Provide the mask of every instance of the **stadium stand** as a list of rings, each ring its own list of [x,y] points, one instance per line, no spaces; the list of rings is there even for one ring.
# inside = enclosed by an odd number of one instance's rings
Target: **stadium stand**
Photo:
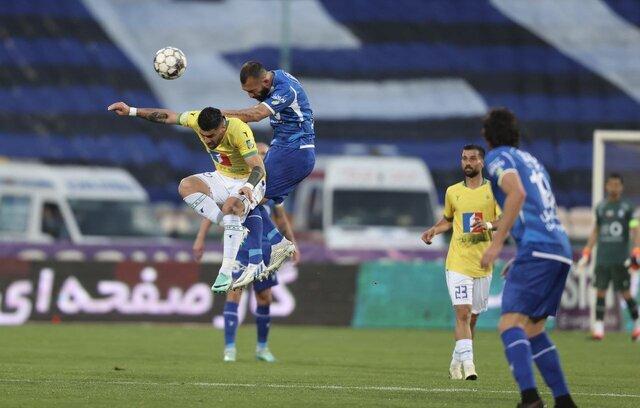
[[[522,119],[524,148],[541,157],[552,176],[560,205],[568,207],[590,205],[591,137],[595,128],[619,129],[640,127],[640,103],[624,90],[568,56],[507,16],[488,1],[465,0],[445,1],[320,0],[319,5],[361,43],[356,47],[327,48],[321,45],[292,48],[292,72],[304,80],[393,81],[454,78],[464,81],[490,106],[508,106]],[[161,104],[136,66],[79,0],[38,1],[19,0],[6,3],[0,11],[0,118],[0,155],[58,162],[113,164],[127,167],[148,188],[154,200],[176,200],[175,183],[185,174],[210,168],[210,161],[196,141],[177,130],[138,121],[116,120],[105,112],[105,106],[116,100],[125,100],[136,106],[156,106]],[[440,191],[460,177],[456,158],[461,144],[479,141],[479,116],[419,117],[392,119],[375,117],[335,118],[318,115],[316,123],[319,154],[343,154],[361,143],[363,152],[389,152],[375,146],[394,144],[393,153],[420,156],[431,166]],[[257,44],[252,47],[220,53],[234,69],[247,59],[258,59],[275,68],[279,62],[279,48]],[[637,28],[640,12],[634,0],[607,1],[612,10]],[[326,99],[321,87],[312,97],[312,101]],[[258,129],[257,135],[263,140],[269,133]],[[373,105],[386,102],[383,94]],[[210,2],[223,7],[225,2]]]
[[[50,162],[117,165],[127,167],[146,186],[154,199],[173,199],[176,195],[176,182],[167,183],[197,169],[210,168],[210,159],[202,155],[198,142],[174,129],[136,120],[124,121],[116,120],[106,112],[106,106],[117,100],[126,100],[136,106],[159,106],[160,104],[135,66],[113,42],[80,1],[74,0],[21,0],[6,2],[0,10],[0,155],[24,159],[39,159]]]

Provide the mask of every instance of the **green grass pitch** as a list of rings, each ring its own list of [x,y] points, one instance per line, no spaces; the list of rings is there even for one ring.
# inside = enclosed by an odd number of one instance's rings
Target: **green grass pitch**
[[[514,407],[519,397],[505,361],[497,332],[479,332],[475,344],[475,357],[479,381],[449,381],[447,371],[453,342],[451,333],[442,331],[408,330],[359,330],[344,328],[287,327],[274,325],[269,345],[279,361],[273,365],[254,361],[255,329],[249,325],[241,328],[238,337],[238,363],[221,362],[222,333],[207,326],[121,324],[63,324],[58,325],[42,324],[0,328],[0,407],[166,407],[256,406],[267,407],[345,406],[448,407]],[[640,344],[632,344],[626,334],[609,334],[601,343],[587,341],[584,333],[556,333],[551,336],[556,340],[570,385],[579,407],[640,407],[640,401]],[[552,399],[542,381],[538,378],[546,400],[552,404]]]

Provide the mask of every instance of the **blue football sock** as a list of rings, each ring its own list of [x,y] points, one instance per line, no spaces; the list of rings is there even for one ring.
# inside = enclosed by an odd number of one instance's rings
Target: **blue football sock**
[[[250,231],[243,247],[247,249],[249,257],[247,261],[251,264],[259,264],[262,260],[262,247],[263,225],[262,217],[259,210],[256,208],[249,212],[244,225]]]
[[[554,398],[569,394],[569,392],[560,363],[559,355],[554,344],[548,336],[546,332],[540,334],[529,339],[531,346],[531,351],[533,355],[533,359],[546,383],[552,391]]]
[[[258,346],[261,348],[266,347],[267,343],[270,323],[270,305],[258,305],[256,309],[257,340]]]
[[[238,325],[238,303],[231,302],[227,301],[224,305],[224,312],[223,310],[224,322],[225,347],[229,348],[231,347],[235,347],[235,339],[237,331]]]
[[[536,385],[532,365],[532,355],[530,343],[523,329],[518,327],[513,327],[506,330],[500,335],[505,349],[505,353],[513,375],[519,387],[521,392],[532,389],[536,390]]]
[[[274,245],[280,242],[283,238],[282,234],[278,230],[275,226],[269,215],[267,211],[263,205],[259,205],[258,208],[262,217],[263,227],[267,237],[271,244]]]

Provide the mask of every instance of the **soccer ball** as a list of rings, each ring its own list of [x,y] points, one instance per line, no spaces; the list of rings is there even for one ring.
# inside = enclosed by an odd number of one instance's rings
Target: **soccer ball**
[[[162,78],[170,80],[180,77],[186,69],[187,61],[185,54],[180,49],[168,46],[161,49],[156,52],[154,60],[154,69]]]

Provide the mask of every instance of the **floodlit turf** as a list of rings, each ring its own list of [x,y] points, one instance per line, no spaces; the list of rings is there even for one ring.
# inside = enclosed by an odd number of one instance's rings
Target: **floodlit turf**
[[[254,361],[255,331],[251,325],[239,330],[238,363],[222,363],[221,358],[222,333],[206,326],[63,324],[58,325],[38,324],[0,329],[0,406],[43,407],[86,407],[229,406],[239,407],[260,406],[348,406],[493,407],[514,407],[518,398],[504,358],[497,333],[481,331],[475,343],[476,364],[480,379],[474,382],[448,380],[447,371],[453,342],[449,332],[413,330],[360,330],[337,328],[273,327],[270,346],[279,361],[275,365]],[[601,343],[586,341],[584,333],[554,333],[569,380],[579,406],[590,407],[640,407],[640,379],[637,368],[640,362],[640,344],[632,344],[626,334],[611,334]],[[547,400],[551,403],[551,397],[543,386]]]

